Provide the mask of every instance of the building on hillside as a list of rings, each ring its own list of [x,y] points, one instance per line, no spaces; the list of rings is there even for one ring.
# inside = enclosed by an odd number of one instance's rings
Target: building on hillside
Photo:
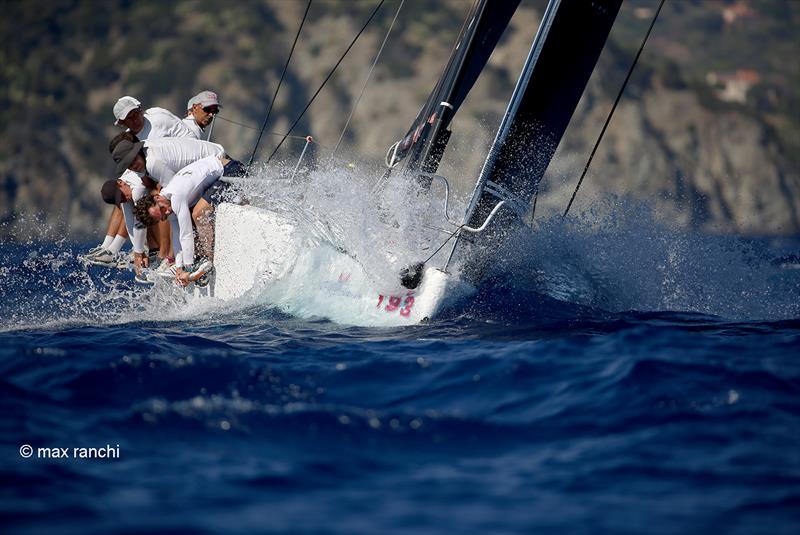
[[[745,1],[740,1],[733,4],[722,6],[721,11],[722,18],[727,25],[733,24],[739,19],[750,17],[756,14]]]
[[[706,82],[715,89],[715,94],[721,101],[745,104],[747,100],[747,95],[751,88],[761,82],[761,76],[758,71],[750,69],[740,69],[732,73],[717,73],[713,71],[706,74]]]

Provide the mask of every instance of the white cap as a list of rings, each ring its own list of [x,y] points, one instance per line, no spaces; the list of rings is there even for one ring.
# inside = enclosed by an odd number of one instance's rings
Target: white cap
[[[113,112],[116,119],[114,125],[119,125],[121,121],[125,119],[130,111],[140,107],[141,103],[136,99],[130,96],[122,96],[113,107]]]
[[[223,106],[219,102],[217,94],[211,91],[206,90],[199,93],[190,99],[187,103],[187,111],[192,109],[194,104],[199,104],[204,107],[215,105],[221,109]]]

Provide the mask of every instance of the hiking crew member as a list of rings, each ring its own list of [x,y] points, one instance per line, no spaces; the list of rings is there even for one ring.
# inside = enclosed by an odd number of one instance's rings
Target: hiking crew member
[[[205,130],[212,122],[223,106],[219,102],[217,94],[211,91],[202,91],[190,99],[187,104],[187,112],[183,122],[187,127],[194,134],[197,139],[201,139]]]
[[[142,172],[160,184],[162,188],[167,185],[175,173],[191,163],[208,156],[222,156],[226,153],[222,145],[201,140],[180,138],[162,138],[160,139],[147,140],[137,143],[120,144],[112,155],[117,165],[117,171],[128,169],[134,172]]]
[[[123,174],[119,179],[106,181],[101,190],[101,195],[104,201],[121,209],[126,230],[131,239],[133,246],[135,268],[139,276],[141,267],[146,267],[149,262],[146,258],[146,246],[147,232],[136,227],[133,211],[134,203],[157,187],[154,182],[148,178],[132,172]]]
[[[120,126],[124,126],[141,140],[169,137],[188,137],[198,139],[200,137],[194,134],[180,118],[163,108],[153,107],[143,111],[138,100],[129,96],[122,96],[114,106],[113,111],[116,120],[114,124]]]
[[[222,157],[225,149],[220,145],[200,140],[180,138],[163,138],[136,142],[123,140],[118,143],[111,155],[117,164],[117,172],[121,174],[120,180],[131,184],[142,180],[139,175],[143,176],[157,183],[163,188],[169,183],[177,171],[198,160],[208,156]],[[149,260],[145,252],[146,231],[133,225],[133,211],[124,211],[125,223],[130,234],[132,229],[131,240],[133,244],[134,264],[137,271],[142,267],[149,267]],[[169,254],[170,231],[168,225],[164,225],[159,228],[160,258],[167,258]],[[163,271],[169,268],[165,263]],[[127,169],[129,173],[123,173]],[[138,195],[134,201],[138,200]]]
[[[159,194],[146,196],[137,201],[134,211],[136,217],[146,228],[160,221],[169,220],[173,234],[178,239],[173,239],[173,251],[175,259],[175,273],[178,283],[185,287],[189,282],[189,276],[195,268],[195,250],[192,220],[197,227],[199,252],[207,259],[204,263],[208,270],[213,262],[214,231],[213,222],[214,206],[222,200],[221,196],[227,184],[219,180],[225,168],[232,161],[225,157],[209,156],[187,166],[176,173],[168,185],[162,188]]]

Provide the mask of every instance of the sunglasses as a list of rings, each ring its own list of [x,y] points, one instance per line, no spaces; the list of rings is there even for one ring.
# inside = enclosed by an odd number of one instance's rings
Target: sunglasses
[[[214,114],[214,115],[219,113],[219,108],[216,106],[209,106],[207,107],[203,107],[203,111],[208,114]]]

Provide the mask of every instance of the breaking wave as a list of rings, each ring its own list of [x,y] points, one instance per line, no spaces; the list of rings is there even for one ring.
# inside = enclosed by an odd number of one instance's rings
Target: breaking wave
[[[747,319],[776,320],[800,317],[800,271],[778,267],[773,258],[798,248],[798,240],[751,239],[693,234],[670,229],[657,222],[648,207],[615,200],[601,203],[576,217],[543,219],[521,230],[492,256],[491,269],[477,296],[449,310],[445,317],[498,318],[529,322],[551,315],[571,314],[584,308],[600,313],[632,311],[675,311],[708,314],[732,320]],[[424,259],[447,239],[454,228],[443,222],[442,196],[435,185],[431,195],[425,195],[409,183],[391,178],[383,188],[374,188],[381,169],[308,170],[291,179],[291,168],[277,167],[240,186],[250,203],[274,210],[295,219],[308,247],[303,259],[306,268],[326,261],[333,250],[356,259],[378,287],[396,285],[400,268]],[[83,266],[74,257],[82,248],[79,244],[30,242],[22,244],[1,242],[0,283],[3,316],[0,326],[7,330],[45,323],[76,324],[104,324],[134,321],[172,321],[202,316],[224,316],[254,308],[270,308],[267,294],[250,294],[236,304],[196,298],[166,283],[150,288],[134,285],[131,272]],[[308,318],[308,304],[320,290],[312,270],[304,269],[297,272],[309,280],[283,301],[281,310]],[[463,212],[463,206],[450,207],[451,215]],[[348,323],[347,318],[337,314],[335,321]]]

